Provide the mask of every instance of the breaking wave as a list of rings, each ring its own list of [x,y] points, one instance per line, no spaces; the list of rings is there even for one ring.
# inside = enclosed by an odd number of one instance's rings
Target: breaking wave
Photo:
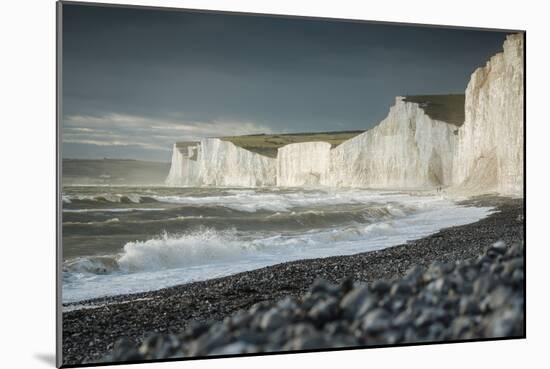
[[[112,218],[102,221],[97,221],[83,222],[73,221],[63,222],[63,225],[98,225],[105,224],[116,223],[120,222],[119,218]]]
[[[153,197],[149,196],[144,196],[136,194],[118,194],[107,193],[99,195],[68,195],[64,194],[62,197],[63,204],[88,204],[86,205],[95,204],[118,203],[123,204],[135,204],[152,203],[157,202]]]
[[[214,262],[237,260],[243,257],[247,253],[254,251],[254,246],[239,239],[235,230],[225,231],[216,231],[212,229],[205,229],[183,235],[169,235],[165,233],[160,237],[144,241],[130,242],[125,245],[122,253],[118,260],[118,265],[122,271],[127,272],[146,271],[194,266]]]
[[[235,230],[218,231],[214,229],[208,228],[182,235],[172,235],[165,233],[159,237],[147,240],[126,243],[121,254],[117,258],[117,265],[121,272],[130,273],[197,266],[231,262],[241,262],[245,257],[250,260],[257,256],[263,257],[270,256],[280,257],[286,253],[297,253],[310,251],[314,254],[318,249],[329,248],[336,243],[362,240],[370,234],[374,236],[391,233],[393,226],[392,222],[362,226],[349,226],[327,231],[320,231],[291,235],[268,235],[261,237],[251,234],[240,234]]]
[[[93,257],[79,257],[65,262],[63,268],[65,278],[70,277],[70,273],[75,273],[98,274],[98,275],[105,274],[109,274],[115,271],[119,270],[117,261],[115,256],[97,256]]]
[[[166,209],[162,208],[98,208],[92,209],[86,208],[84,209],[63,209],[63,212],[70,213],[78,213],[101,212],[127,212],[148,211],[162,211]]]
[[[64,234],[75,248],[74,257],[63,261],[63,302],[78,301],[97,297],[154,290],[179,284],[225,276],[289,261],[362,253],[401,244],[426,236],[446,227],[474,222],[488,215],[492,209],[460,206],[439,196],[413,196],[397,192],[387,193],[368,191],[304,191],[299,189],[257,190],[214,190],[192,189],[184,193],[158,189],[142,195],[139,199],[151,198],[151,205],[123,204],[122,197],[89,196],[92,200],[82,197],[88,193],[73,194],[65,201],[97,201],[86,205],[68,204],[64,209]],[[81,233],[89,236],[88,244],[97,245],[95,250],[81,243]]]
[[[313,229],[306,231],[281,233],[277,232],[245,232],[234,229],[220,230],[204,227],[191,232],[170,234],[166,232],[148,240],[127,242],[120,253],[115,255],[87,258],[81,258],[66,264],[66,270],[72,272],[103,274],[111,272],[132,273],[147,272],[190,267],[241,264],[245,262],[253,263],[258,259],[265,260],[284,261],[289,259],[300,259],[352,253],[373,250],[397,244],[429,234],[448,224],[452,224],[463,217],[466,219],[486,215],[487,209],[457,207],[454,212],[449,213],[448,209],[437,209],[426,214],[416,213],[409,216],[379,218],[377,222],[365,223],[354,223],[338,227]]]
[[[185,205],[208,206],[223,206],[234,210],[248,212],[266,211],[277,212],[287,212],[293,209],[302,208],[321,207],[339,205],[345,205],[370,204],[380,200],[384,203],[390,203],[399,202],[405,200],[411,201],[411,197],[407,195],[394,195],[390,197],[381,193],[376,193],[368,191],[356,191],[352,190],[336,192],[314,191],[316,192],[305,192],[277,193],[275,190],[268,193],[257,192],[253,190],[229,190],[226,194],[219,196],[187,196],[175,195],[153,196],[151,197],[158,202]]]

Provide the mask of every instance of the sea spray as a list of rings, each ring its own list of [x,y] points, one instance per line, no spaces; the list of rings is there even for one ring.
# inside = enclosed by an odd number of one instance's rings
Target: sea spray
[[[170,235],[166,232],[156,238],[144,241],[129,242],[124,246],[123,251],[117,262],[121,270],[125,272],[154,271],[165,269],[180,268],[201,265],[207,265],[213,262],[226,262],[235,261],[243,257],[245,253],[251,249],[252,244],[239,240],[235,230],[219,231],[208,228],[202,228],[192,233],[177,235]]]
[[[132,193],[154,198],[155,202],[141,204],[105,203],[102,207],[95,203],[65,204],[71,212],[64,212],[65,223],[63,236],[64,248],[63,301],[67,302],[112,295],[153,290],[178,284],[224,276],[294,260],[353,254],[386,248],[429,235],[442,228],[474,222],[490,214],[492,209],[458,205],[442,196],[430,194],[352,189],[280,189],[129,188],[111,190],[122,197]],[[66,195],[74,198],[79,195],[93,196],[105,194],[106,188],[65,188]],[[115,222],[112,210],[117,210]]]

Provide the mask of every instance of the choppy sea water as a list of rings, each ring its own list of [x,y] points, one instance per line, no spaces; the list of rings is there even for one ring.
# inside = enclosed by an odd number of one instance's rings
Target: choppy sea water
[[[263,189],[132,187],[75,186],[63,188],[63,271],[62,302],[74,302],[98,297],[154,290],[174,285],[224,276],[293,260],[353,254],[381,249],[424,237],[446,227],[471,223],[490,215],[492,208],[461,206],[439,195],[354,189],[267,188]]]

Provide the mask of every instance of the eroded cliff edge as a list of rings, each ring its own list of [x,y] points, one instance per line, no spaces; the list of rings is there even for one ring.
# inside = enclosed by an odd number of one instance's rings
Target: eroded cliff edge
[[[360,135],[343,143],[331,152],[328,174],[324,184],[339,187],[405,188],[427,188],[452,184],[453,157],[456,143],[456,126],[445,122],[431,119],[417,103],[405,102],[403,97],[397,97],[388,115],[380,124]]]
[[[310,186],[392,188],[397,189],[446,187],[471,194],[497,192],[508,195],[522,195],[523,188],[523,33],[507,36],[502,52],[492,57],[485,66],[477,69],[472,75],[465,93],[464,114],[454,114],[448,119],[442,114],[429,114],[431,109],[418,98],[397,97],[386,118],[375,127],[341,143],[336,147],[326,142],[308,142],[294,143],[278,148],[275,158],[241,148],[233,143],[216,138],[208,138],[183,149],[174,146],[172,168],[166,184],[180,186]],[[455,94],[452,101],[459,101],[461,97]]]
[[[504,194],[523,194],[524,126],[523,118],[524,106],[524,34],[508,35],[503,47],[503,52],[497,54],[490,59],[485,66],[477,69],[472,75],[466,90],[465,111],[465,121],[459,132],[457,152],[455,158],[454,184],[470,192],[498,192]]]

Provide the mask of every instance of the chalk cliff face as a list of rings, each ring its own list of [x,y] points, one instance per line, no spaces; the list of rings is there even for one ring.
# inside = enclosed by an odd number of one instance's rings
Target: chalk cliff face
[[[187,153],[183,152],[174,145],[170,172],[165,183],[170,186],[200,186],[245,187],[272,186],[276,185],[276,159],[269,158],[238,147],[232,143],[215,138],[202,139],[196,146],[190,146]]]
[[[278,149],[277,162],[277,185],[290,187],[305,186],[316,186],[324,184],[329,167],[331,151],[331,144],[324,142],[306,142],[290,144]]]
[[[459,128],[451,124],[431,119],[417,104],[404,102],[402,97],[398,97],[386,118],[377,126],[341,144],[331,151],[329,174],[325,183],[332,186],[388,188],[408,188],[431,187],[450,184],[452,180],[452,166],[456,140],[455,131]]]
[[[166,183],[177,186],[316,186],[390,188],[394,189],[448,187],[471,193],[499,192],[503,194],[523,194],[523,34],[508,36],[504,44],[504,51],[492,57],[485,67],[477,69],[472,75],[465,94],[465,121],[462,127],[429,117],[418,103],[398,97],[388,115],[379,125],[332,148],[330,143],[322,142],[309,142],[289,144],[278,149],[277,159],[252,152],[217,138],[204,139],[197,145],[187,147],[187,152],[174,146],[171,169]]]
[[[523,63],[524,43],[522,34],[515,34],[507,37],[503,47],[504,51],[492,57],[485,66],[476,70],[472,75],[466,90],[465,111],[465,122],[459,133],[459,142],[455,159],[455,184],[471,192],[489,192],[494,191],[506,194],[523,194],[523,188],[523,85]]]
[[[172,152],[171,165],[169,173],[165,181],[166,184],[170,186],[180,186],[182,179],[182,156],[181,152],[177,148],[175,143],[172,148]]]
[[[245,187],[268,186],[272,186],[276,185],[276,159],[270,158],[238,147],[232,143],[215,138],[210,138],[201,140],[201,146],[199,151],[198,160],[200,165],[199,174],[199,181],[201,185],[208,186],[241,186]]]
[[[178,186],[285,186],[289,187],[302,186],[397,188],[430,188],[452,184],[453,162],[458,126],[431,119],[417,103],[404,102],[402,97],[398,97],[387,117],[378,126],[345,142],[333,149],[328,142],[309,142],[290,144],[279,149],[276,160],[238,147],[232,143],[214,138],[201,140],[195,162],[190,159],[191,154],[184,155],[175,148],[172,161],[172,167],[166,184]]]
[[[174,143],[173,148],[171,166],[168,176],[165,183],[170,186],[194,186],[199,184],[198,177],[199,166],[197,160],[199,145],[196,145],[179,148]]]

